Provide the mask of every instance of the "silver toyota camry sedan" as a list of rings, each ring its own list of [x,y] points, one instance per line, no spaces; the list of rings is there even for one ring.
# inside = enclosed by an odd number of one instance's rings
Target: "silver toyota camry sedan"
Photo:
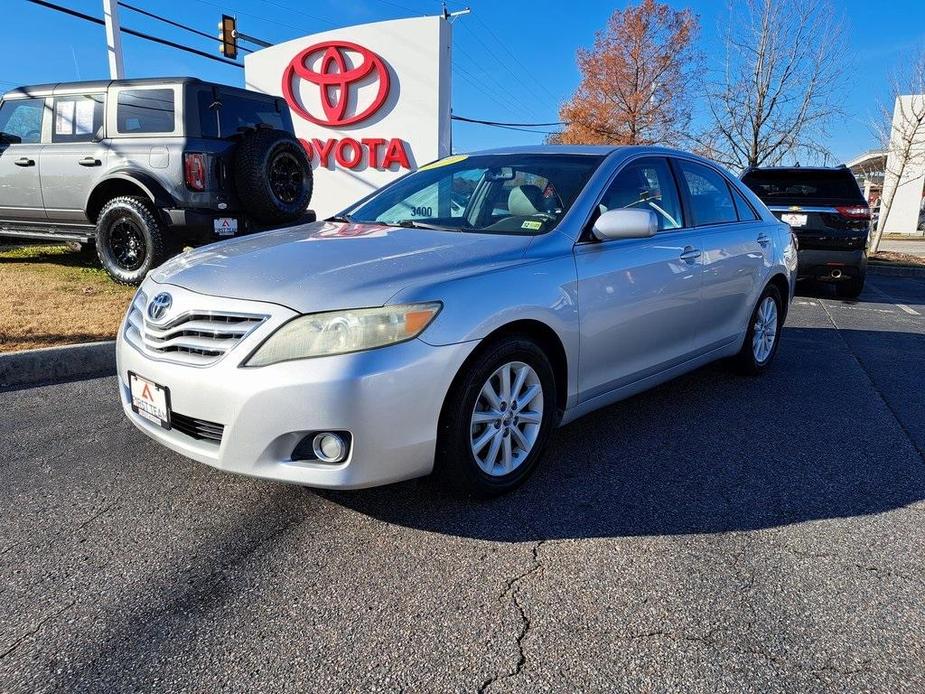
[[[761,374],[773,361],[795,282],[796,252],[791,232],[737,179],[707,159],[664,148],[539,146],[453,156],[425,166],[379,190],[330,220],[226,241],[183,254],[150,273],[138,291],[120,329],[117,346],[120,393],[126,415],[142,432],[181,454],[225,471],[325,488],[364,488],[434,473],[461,490],[486,495],[511,490],[539,464],[550,432],[557,426],[715,360],[727,358],[746,374]]]

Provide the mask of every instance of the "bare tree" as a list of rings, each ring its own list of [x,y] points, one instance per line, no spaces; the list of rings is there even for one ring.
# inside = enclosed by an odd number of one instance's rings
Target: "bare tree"
[[[730,3],[728,17],[722,30],[725,49],[723,70],[707,79],[706,90],[710,127],[696,138],[695,149],[733,168],[779,164],[787,157],[804,156],[827,159],[830,153],[824,143],[829,123],[842,112],[837,94],[845,77],[844,45],[841,24],[828,0],[740,0]]]
[[[890,100],[880,106],[881,120],[875,128],[886,154],[886,162],[879,221],[870,241],[870,253],[877,253],[881,238],[898,192],[903,187],[916,185],[922,190],[925,173],[925,50],[912,61],[904,61],[905,67],[891,79]]]

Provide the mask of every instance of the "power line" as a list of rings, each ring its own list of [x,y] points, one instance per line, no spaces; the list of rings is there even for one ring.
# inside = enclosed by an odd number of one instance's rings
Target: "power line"
[[[317,16],[289,6],[270,0],[259,0],[265,4],[298,14],[314,20],[334,27],[338,26],[337,23],[327,18]]]
[[[540,123],[528,123],[502,122],[474,119],[455,115],[452,117],[456,120],[477,124],[496,126],[525,127],[538,127],[564,125],[566,126],[570,124],[565,121],[560,121]]]
[[[495,33],[486,22],[484,22],[476,13],[475,18],[482,26],[485,30],[495,41],[521,68],[524,72],[529,74],[530,71],[520,60]],[[557,98],[543,83],[538,81],[536,83],[554,102]]]
[[[171,41],[128,28],[122,27],[121,32],[163,45],[180,50],[221,63],[241,68],[245,67],[240,63]],[[43,0],[26,0],[27,2],[60,12],[98,25],[105,25],[104,20],[72,9]]]
[[[212,40],[216,39],[215,35],[209,34],[158,15],[152,13],[128,3],[120,1],[118,4],[122,7],[137,13],[154,19],[161,22],[187,31],[192,33]],[[250,49],[242,46],[237,46],[240,50],[248,52],[254,52]]]
[[[221,10],[223,13],[250,17],[255,20],[273,24],[300,32],[304,32],[304,28],[272,19],[256,14],[240,11],[222,4],[215,3],[208,0],[195,0],[200,3]]]

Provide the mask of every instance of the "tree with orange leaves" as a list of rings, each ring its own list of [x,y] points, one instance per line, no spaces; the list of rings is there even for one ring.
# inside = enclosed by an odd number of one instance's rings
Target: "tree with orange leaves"
[[[678,144],[683,141],[691,118],[689,86],[692,82],[691,74],[699,58],[693,46],[699,26],[698,17],[689,10],[675,11],[668,5],[652,0],[644,0],[639,4],[615,11],[602,31],[598,32],[592,49],[578,49],[577,60],[582,79],[575,93],[560,109],[560,117],[566,124],[562,132],[551,137],[549,141],[570,144]]]

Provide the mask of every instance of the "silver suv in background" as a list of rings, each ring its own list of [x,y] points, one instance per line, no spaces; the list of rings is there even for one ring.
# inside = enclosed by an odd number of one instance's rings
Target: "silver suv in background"
[[[189,78],[162,78],[44,85],[18,88],[5,94],[0,102],[0,237],[78,242],[89,249],[93,243],[102,265],[117,282],[139,284],[147,272],[185,244],[197,244],[306,219],[312,188],[312,173],[307,154],[295,136],[287,104],[278,97]]]

